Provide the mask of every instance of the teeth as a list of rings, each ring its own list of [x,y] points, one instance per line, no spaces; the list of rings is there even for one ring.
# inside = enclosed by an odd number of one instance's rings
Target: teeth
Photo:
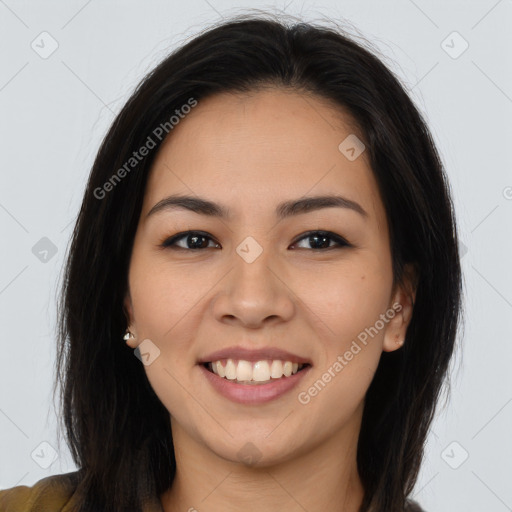
[[[214,373],[216,373],[221,377],[225,377],[226,373],[225,374],[225,370],[220,361],[215,361],[217,362],[213,363],[213,369]]]
[[[238,382],[270,382],[271,379],[277,379],[283,376],[288,377],[296,373],[306,365],[290,362],[292,361],[270,360],[262,360],[253,363],[245,360],[239,360],[227,359],[224,367],[220,360],[209,363],[208,367],[216,374],[229,380],[235,380]]]

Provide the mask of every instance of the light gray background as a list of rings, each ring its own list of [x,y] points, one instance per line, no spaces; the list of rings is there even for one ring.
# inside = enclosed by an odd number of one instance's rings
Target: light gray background
[[[90,0],[51,2],[0,0],[0,142],[0,222],[1,236],[0,301],[2,357],[0,391],[0,488],[32,484],[46,476],[76,470],[66,446],[57,446],[55,412],[51,400],[55,346],[56,297],[59,275],[90,167],[103,135],[139,80],[172,49],[220,17],[243,12],[246,8],[279,9],[309,20],[332,18],[371,40],[389,66],[399,75],[431,127],[451,181],[464,255],[462,259],[466,293],[466,325],[458,339],[463,349],[453,362],[451,399],[438,414],[428,441],[425,460],[414,496],[430,512],[500,512],[512,509],[512,391],[511,360],[512,277],[510,272],[512,195],[511,148],[512,80],[511,66],[512,0],[452,1],[315,1],[248,2],[224,0],[151,1],[147,2]],[[47,236],[58,252],[45,254],[37,243]],[[50,50],[53,38],[59,46],[47,59],[39,55]],[[470,46],[460,55],[465,40]],[[52,448],[57,452],[52,464]]]

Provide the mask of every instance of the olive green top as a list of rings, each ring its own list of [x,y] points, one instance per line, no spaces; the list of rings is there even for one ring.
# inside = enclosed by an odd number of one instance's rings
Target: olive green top
[[[79,472],[75,471],[64,474],[48,476],[38,481],[33,485],[29,486],[21,485],[4,490],[0,490],[0,512],[75,512],[80,502],[80,498],[76,490],[79,480],[78,476]],[[155,496],[146,498],[143,508],[143,512],[164,512],[159,498]]]

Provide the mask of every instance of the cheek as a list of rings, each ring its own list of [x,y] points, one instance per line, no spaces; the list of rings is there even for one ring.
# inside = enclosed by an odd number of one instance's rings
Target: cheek
[[[325,336],[336,343],[336,348],[341,349],[348,344],[362,332],[374,325],[381,314],[385,312],[388,305],[392,282],[391,277],[379,267],[362,264],[357,266],[353,265],[343,269],[333,269],[333,271],[319,272],[317,277],[308,280],[301,293],[301,298],[311,311],[321,320],[320,325]]]
[[[190,313],[209,287],[208,280],[199,279],[193,272],[187,271],[180,267],[167,264],[156,258],[142,254],[133,258],[130,271],[130,289],[132,301],[136,315],[136,322],[140,329],[151,331],[154,336],[163,336],[179,322],[178,329],[182,324],[182,319]]]
[[[391,282],[386,274],[370,273],[367,268],[352,271],[337,277],[331,276],[320,283],[316,281],[309,286],[307,307],[319,318],[317,334],[323,349],[320,364],[317,365],[315,377],[306,388],[299,390],[298,400],[310,413],[304,418],[307,425],[314,429],[314,418],[319,416],[323,418],[324,423],[322,428],[335,430],[347,422],[362,404],[379,363],[382,352],[382,341],[385,330],[380,319],[385,312],[388,304]],[[326,414],[335,407],[339,414]]]

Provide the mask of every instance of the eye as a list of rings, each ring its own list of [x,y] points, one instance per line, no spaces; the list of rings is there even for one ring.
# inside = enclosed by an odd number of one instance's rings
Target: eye
[[[214,241],[212,237],[204,232],[196,231],[189,231],[180,233],[169,238],[159,245],[164,248],[180,249],[194,251],[208,248],[209,240],[214,243],[214,247],[220,247],[220,244]],[[332,249],[344,247],[351,247],[350,243],[340,236],[328,231],[312,231],[307,233],[293,243],[291,247],[297,246],[302,240],[306,240],[307,243],[313,245],[312,250],[319,251],[328,249]],[[176,244],[182,240],[185,246]],[[334,241],[334,246],[329,243]]]
[[[345,239],[340,236],[328,231],[312,231],[307,233],[296,241],[292,246],[297,245],[297,242],[304,240],[308,243],[314,246],[313,249],[317,251],[320,250],[340,248],[345,246],[350,247],[351,245]],[[333,241],[336,243],[331,246],[329,241]]]
[[[211,237],[205,233],[197,231],[188,231],[186,232],[180,233],[172,237],[165,240],[161,245],[162,248],[185,249],[194,250],[198,250],[208,248],[208,243],[203,242],[208,239],[214,241]],[[185,247],[177,245],[178,240],[179,242],[181,240],[184,239]],[[219,247],[219,244],[215,244]]]

